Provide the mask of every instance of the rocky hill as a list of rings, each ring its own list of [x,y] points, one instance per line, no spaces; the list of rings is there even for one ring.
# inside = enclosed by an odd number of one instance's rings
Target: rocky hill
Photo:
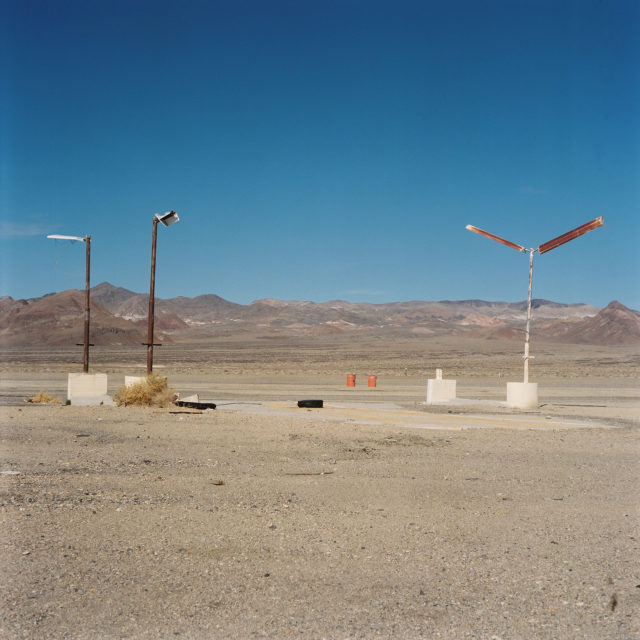
[[[322,303],[263,299],[247,305],[236,304],[212,294],[188,298],[156,299],[156,329],[158,338],[164,341],[204,341],[215,336],[238,334],[307,336],[357,333],[370,333],[391,339],[395,336],[466,335],[494,339],[521,339],[526,317],[526,302],[511,303],[476,300],[431,302],[427,301],[394,302],[381,304],[355,303],[337,300]],[[640,344],[640,315],[615,301],[604,309],[582,304],[565,304],[538,299],[533,301],[533,337],[556,341],[601,344]],[[6,297],[0,298],[0,344],[70,344],[82,341],[84,294],[79,291],[68,291],[29,300],[16,300]],[[91,290],[92,305],[91,340],[96,344],[139,344],[145,341],[148,309],[148,296],[102,282]]]
[[[540,337],[568,343],[574,343],[612,345],[640,343],[640,314],[613,300],[609,305],[600,311],[594,316],[585,319],[581,322],[559,322],[544,328],[539,333]]]
[[[83,342],[85,300],[84,293],[76,290],[69,290],[60,293],[48,295],[37,299],[16,301],[3,299],[0,304],[0,344],[8,346],[20,346],[44,344],[49,345],[69,345]],[[139,344],[145,341],[146,335],[140,327],[107,311],[101,304],[94,300],[91,304],[91,342],[97,345],[120,345]]]

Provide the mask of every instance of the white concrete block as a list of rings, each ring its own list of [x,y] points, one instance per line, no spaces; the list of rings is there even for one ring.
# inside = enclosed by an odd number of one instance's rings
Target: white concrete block
[[[514,408],[529,409],[538,407],[538,383],[533,383],[507,382],[507,406]]]
[[[128,387],[143,381],[146,378],[143,376],[125,376],[125,381],[124,383],[126,387]]]
[[[437,379],[428,379],[427,389],[426,404],[445,403],[456,399],[456,380],[452,379]]]
[[[67,397],[73,404],[74,398],[86,398],[101,397],[107,395],[107,374],[70,373],[68,375],[68,392]]]

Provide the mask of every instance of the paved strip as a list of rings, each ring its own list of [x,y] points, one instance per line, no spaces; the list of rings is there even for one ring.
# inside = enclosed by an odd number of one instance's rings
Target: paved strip
[[[408,410],[392,403],[373,403],[325,404],[323,409],[305,409],[292,406],[290,402],[278,402],[248,403],[239,402],[219,405],[218,409],[223,410],[293,417],[320,419],[358,424],[375,424],[414,428],[457,431],[468,429],[546,430],[593,428],[612,428],[611,424],[591,420],[551,418],[533,415],[468,415],[432,414],[425,412]]]

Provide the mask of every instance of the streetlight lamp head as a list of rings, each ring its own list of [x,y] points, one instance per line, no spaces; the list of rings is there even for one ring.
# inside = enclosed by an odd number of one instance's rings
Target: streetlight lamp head
[[[82,242],[86,242],[87,238],[85,237],[81,237],[62,235],[47,235],[48,240],[49,239],[60,240],[66,240]]]
[[[170,211],[162,215],[158,214],[154,215],[157,219],[157,220],[167,227],[175,223],[179,222],[179,218],[178,214],[174,211]]]

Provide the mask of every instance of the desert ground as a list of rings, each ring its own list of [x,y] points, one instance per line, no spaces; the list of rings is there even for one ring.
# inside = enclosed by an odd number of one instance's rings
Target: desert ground
[[[217,410],[45,405],[24,402],[42,389],[65,400],[68,371],[80,371],[81,347],[8,349],[0,351],[1,504],[1,571],[0,638],[288,638],[603,639],[640,638],[640,594],[638,473],[640,412],[640,347],[535,344],[530,379],[539,383],[540,407],[526,413],[504,407],[506,381],[522,379],[521,344],[509,341],[419,337],[392,341],[325,336],[297,341],[280,337],[229,337],[200,345],[167,345],[155,349],[155,371],[165,374],[175,391],[218,404]],[[145,348],[94,348],[91,352],[91,371],[108,373],[110,394],[130,375],[144,374]],[[447,405],[424,406],[426,383],[438,367],[457,382],[458,400]],[[298,409],[296,399],[323,398],[324,409]],[[348,373],[357,373],[356,389],[345,387]],[[377,375],[377,387],[367,388],[367,376]]]

